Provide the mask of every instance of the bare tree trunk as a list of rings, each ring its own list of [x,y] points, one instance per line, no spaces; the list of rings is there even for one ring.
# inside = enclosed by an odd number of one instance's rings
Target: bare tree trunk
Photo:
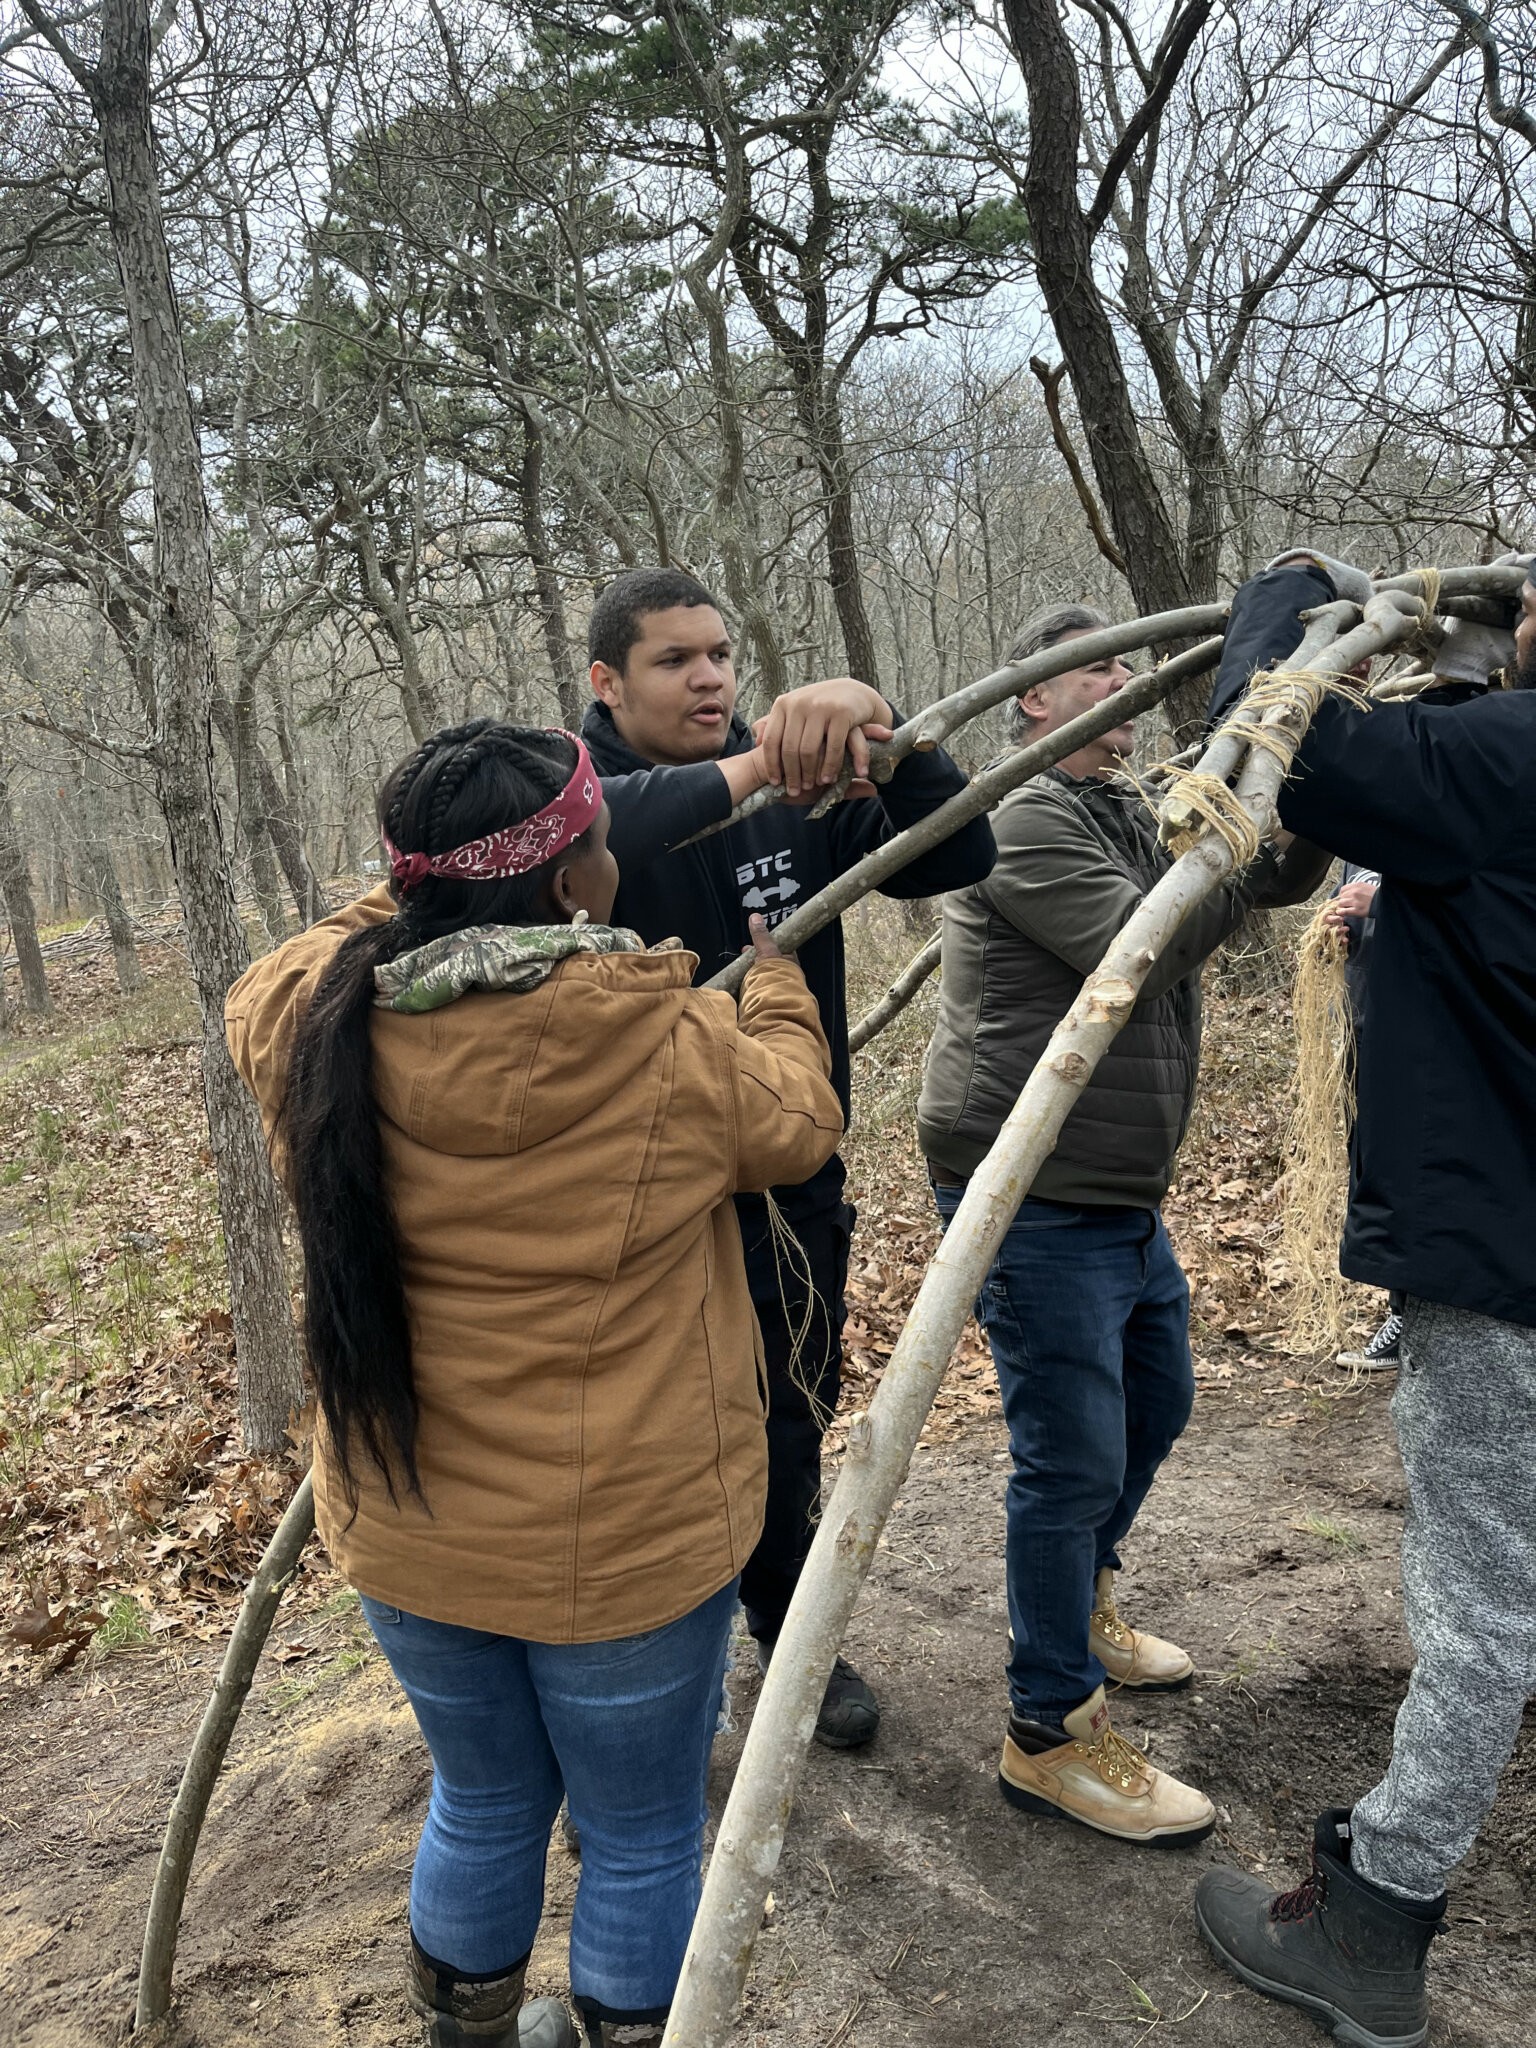
[[[286,937],[286,924],[270,839],[258,794],[254,756],[253,709],[249,702],[238,708],[219,689],[212,702],[212,719],[228,751],[234,775],[239,830],[249,864],[251,881],[267,936],[273,946]]]
[[[143,980],[132,922],[123,899],[116,864],[112,856],[97,763],[88,749],[70,753],[69,771],[78,811],[81,843],[88,870],[109,933],[118,983],[124,994],[141,988]]]
[[[36,913],[25,858],[10,801],[8,776],[4,759],[0,755],[0,894],[11,929],[12,947],[17,957],[24,1007],[36,1015],[49,1016],[53,1009],[38,939]]]
[[[242,828],[264,924],[274,944],[285,935],[286,923],[272,859],[274,852],[294,899],[301,926],[313,922],[323,901],[273,771],[260,742],[257,718],[257,683],[276,646],[276,626],[263,631],[264,569],[269,551],[269,528],[251,450],[250,420],[256,393],[260,315],[250,281],[251,241],[248,223],[242,213],[229,241],[239,277],[244,318],[244,358],[230,434],[234,485],[243,524],[242,548],[237,567],[236,629],[234,639],[236,682],[227,717],[221,712],[222,697],[215,698],[214,714],[234,763]]]
[[[263,821],[296,907],[301,924],[307,926],[329,913],[328,899],[311,860],[292,808],[259,739],[254,739],[253,751],[263,810]]]
[[[211,709],[215,694],[210,524],[161,208],[150,109],[149,0],[102,0],[100,63],[77,70],[98,122],[109,189],[111,230],[124,292],[139,418],[151,475],[155,520],[156,585],[152,608],[157,773],[202,1019],[204,1093],[218,1178],[240,1378],[240,1411],[247,1442],[258,1452],[281,1448],[290,1412],[302,1397],[276,1190],[255,1108],[235,1073],[223,1032],[223,1003],[230,985],[248,963],[218,812],[213,770]]]
[[[1008,31],[1026,86],[1030,111],[1030,141],[1023,182],[1040,284],[1072,383],[1097,483],[1139,611],[1149,613],[1187,606],[1213,594],[1192,588],[1180,540],[1149,463],[1107,308],[1094,280],[1093,230],[1078,193],[1081,105],[1077,63],[1054,0],[1003,0]],[[1192,697],[1169,704],[1176,726],[1189,722],[1202,708]]]
[[[544,516],[543,481],[545,446],[542,426],[533,408],[520,406],[523,428],[523,450],[518,472],[518,491],[523,536],[533,573],[539,615],[560,715],[568,730],[578,730],[585,706],[586,692],[578,684],[561,587]]]
[[[268,807],[268,818],[279,860],[300,908],[301,921],[307,926],[329,913],[328,896],[309,852],[310,822],[306,785],[294,747],[284,696],[268,673],[267,690],[283,775],[280,783],[263,749],[258,756]]]
[[[826,502],[828,568],[829,582],[843,635],[850,674],[878,691],[879,675],[873,632],[864,600],[861,565],[854,515],[852,480],[839,407],[828,399],[818,409],[821,415],[816,451]]]
[[[746,460],[741,419],[741,403],[722,296],[711,277],[728,244],[740,213],[743,178],[740,145],[733,126],[715,116],[726,145],[727,185],[719,227],[682,275],[706,332],[710,380],[722,453],[715,479],[716,534],[729,598],[736,613],[741,634],[753,653],[764,697],[777,698],[789,688],[789,676],[766,599],[752,503],[746,487]]]
[[[79,810],[84,853],[108,929],[119,988],[129,994],[142,986],[143,977],[132,920],[123,897],[117,863],[112,853],[100,760],[92,748],[78,748],[70,754],[70,770]],[[89,688],[92,693],[101,693],[107,669],[109,625],[104,606],[98,601],[91,614]]]

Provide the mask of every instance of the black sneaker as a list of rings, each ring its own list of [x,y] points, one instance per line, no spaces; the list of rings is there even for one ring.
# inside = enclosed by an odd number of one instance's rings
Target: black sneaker
[[[816,1740],[824,1746],[835,1749],[850,1749],[862,1746],[872,1740],[880,1725],[880,1709],[872,1691],[846,1660],[838,1656],[824,1695],[814,1734]],[[760,1669],[766,1674],[774,1645],[758,1640],[755,1647]]]
[[[1395,1312],[1389,1314],[1375,1334],[1362,1350],[1341,1352],[1337,1357],[1337,1365],[1356,1371],[1395,1371],[1400,1365],[1400,1344],[1403,1331],[1403,1318]]]

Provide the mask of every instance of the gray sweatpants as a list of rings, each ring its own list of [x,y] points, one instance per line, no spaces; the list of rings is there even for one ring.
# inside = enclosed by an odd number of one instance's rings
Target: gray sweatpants
[[[1526,1701],[1536,1690],[1536,1329],[1409,1297],[1405,1306],[1400,1379],[1391,1407],[1410,1489],[1402,1562],[1404,1617],[1417,1654],[1409,1691],[1396,1719],[1392,1759],[1386,1776],[1353,1809],[1351,1861],[1368,1880],[1415,1899],[1435,1898],[1480,1831],[1517,1738]]]

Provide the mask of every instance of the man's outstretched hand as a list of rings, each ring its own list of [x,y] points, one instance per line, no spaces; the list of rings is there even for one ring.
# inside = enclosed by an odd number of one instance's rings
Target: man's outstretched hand
[[[868,782],[869,741],[889,739],[893,729],[892,709],[876,691],[852,678],[837,678],[786,692],[754,728],[770,781],[782,784],[790,801],[810,800],[837,780],[847,755],[851,755],[855,777],[849,796],[874,795],[873,785]]]

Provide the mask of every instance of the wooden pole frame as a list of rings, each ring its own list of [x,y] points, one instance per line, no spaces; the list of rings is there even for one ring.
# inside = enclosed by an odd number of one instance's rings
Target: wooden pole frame
[[[1192,909],[1231,875],[1235,856],[1229,841],[1208,829],[1148,893],[1090,976],[1043,1052],[994,1144],[972,1177],[920,1289],[869,1409],[850,1425],[845,1459],[775,1648],[722,1820],[664,2040],[664,2048],[726,2048],[828,1676],[923,1426],[972,1304],[1011,1222],[1088,1078],[1130,1013],[1150,969]],[[1237,801],[1261,830],[1272,828],[1276,796],[1309,722],[1315,699],[1294,685],[1262,713],[1262,726],[1274,747],[1252,747],[1237,778]],[[1327,651],[1339,672],[1411,635],[1418,621],[1387,598],[1372,598],[1362,623],[1338,637]]]
[[[1190,910],[1231,871],[1231,851],[1207,832],[1145,899],[1054,1034],[1000,1136],[972,1181],[913,1307],[869,1413],[850,1429],[848,1456],[778,1643],[725,1816],[665,2039],[667,2048],[715,2048],[728,2036],[782,1842],[795,1782],[845,1624],[981,1277],[1088,1075],[1128,1013],[1159,949]],[[154,1881],[141,1956],[135,2028],[149,2028],[168,2012],[179,1927],[195,1851],[220,1769],[284,1589],[314,1528],[312,1475],[304,1476],[248,1587],[173,1805]],[[1220,636],[1185,651],[1047,738],[1008,755],[918,825],[897,836],[795,912],[774,934],[789,953],[896,871],[1089,739],[1162,700],[1177,683],[1216,664]],[[1412,572],[1384,583],[1357,627],[1331,642],[1324,630],[1306,644],[1341,670],[1412,635],[1424,611],[1392,593],[1416,594],[1422,580]],[[1022,687],[1022,664],[970,686],[901,729],[903,733],[937,719],[941,736]],[[850,1036],[856,1050],[900,1012],[937,962],[936,934]],[[1472,603],[1518,594],[1523,566],[1444,571],[1441,591]],[[1238,777],[1237,794],[1251,816],[1268,818],[1283,774],[1279,760],[1255,749]],[[1141,645],[1186,612],[1128,622],[1110,653]],[[1307,722],[1292,704],[1268,713],[1265,723],[1294,752]],[[1232,751],[1220,733],[1199,764],[1205,773]],[[1073,657],[1046,675],[1094,658],[1086,635],[1072,643]],[[735,988],[745,964],[725,969],[709,986]],[[911,744],[937,744],[923,729]],[[1324,607],[1336,632],[1339,607]]]

